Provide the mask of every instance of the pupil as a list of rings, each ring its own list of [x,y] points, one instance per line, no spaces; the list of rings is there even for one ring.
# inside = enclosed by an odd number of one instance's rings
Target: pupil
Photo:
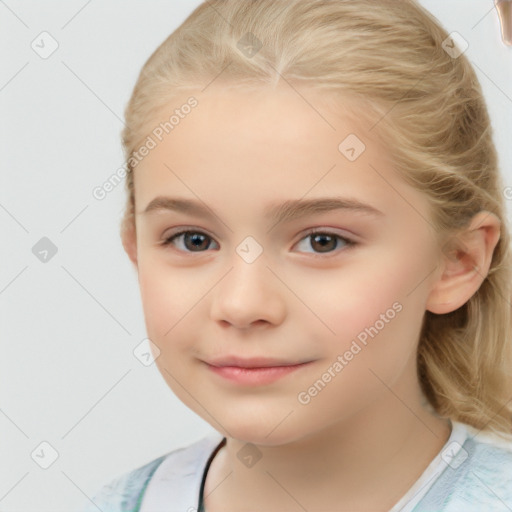
[[[195,248],[204,248],[200,246],[202,241],[202,245],[205,245],[204,242],[206,238],[204,235],[187,233],[185,237],[185,241],[190,240],[192,240],[192,247]],[[203,239],[201,242],[201,238]]]

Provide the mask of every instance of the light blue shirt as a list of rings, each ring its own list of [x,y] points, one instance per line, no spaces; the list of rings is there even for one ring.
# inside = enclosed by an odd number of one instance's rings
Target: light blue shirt
[[[418,480],[389,512],[512,512],[512,441],[504,442],[492,435],[480,433],[471,426],[452,421],[452,432],[449,439]],[[220,434],[214,433],[188,446],[174,450],[136,469],[122,475],[103,487],[85,507],[81,512],[144,512],[197,512],[202,477],[208,461],[223,438]]]

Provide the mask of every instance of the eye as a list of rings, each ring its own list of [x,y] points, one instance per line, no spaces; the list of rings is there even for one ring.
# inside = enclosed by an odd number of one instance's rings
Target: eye
[[[177,244],[180,245],[179,250],[186,252],[194,252],[204,252],[200,250],[198,251],[193,249],[206,249],[211,245],[208,241],[213,239],[210,236],[202,232],[189,230],[190,231],[181,231],[174,234],[167,238],[161,243],[163,246],[172,245],[176,246],[176,241],[181,242]],[[182,249],[184,245],[185,249]]]
[[[295,245],[299,246],[302,242],[302,247],[307,244],[315,250],[313,252],[315,256],[322,254],[331,253],[335,249],[340,249],[338,241],[345,245],[345,250],[357,245],[357,242],[337,234],[331,232],[315,229],[317,230],[311,230]],[[210,236],[200,231],[188,230],[184,230],[173,234],[162,242],[161,245],[166,246],[171,245],[183,252],[203,252],[210,247],[212,239]]]
[[[307,245],[320,252],[313,254],[317,256],[320,254],[331,253],[334,249],[339,248],[338,241],[341,241],[345,246],[345,250],[357,245],[357,242],[332,232],[325,231],[316,229],[317,230],[310,230],[300,241],[296,246]]]

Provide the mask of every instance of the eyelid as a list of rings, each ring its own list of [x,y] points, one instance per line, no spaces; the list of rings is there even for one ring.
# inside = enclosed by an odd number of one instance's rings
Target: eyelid
[[[354,233],[348,232],[345,230],[341,230],[337,228],[326,226],[318,226],[316,227],[309,228],[301,232],[298,241],[307,236],[314,233],[324,233],[335,234],[343,238],[349,239],[355,242],[359,241],[358,238]],[[174,228],[170,228],[170,233],[162,237],[162,241],[168,239],[173,236],[187,232],[196,232],[205,234],[215,240],[215,236],[205,229],[187,225]],[[167,233],[167,229],[166,231],[163,233]]]
[[[339,228],[335,228],[326,226],[317,226],[319,227],[310,228],[305,231],[301,233],[299,241],[305,237],[312,234],[319,233],[332,234],[340,237],[344,239],[349,240],[355,243],[358,241],[356,235],[345,230],[340,230]]]
[[[183,225],[185,226],[180,226],[164,231],[164,235],[162,235],[162,240],[164,241],[174,236],[188,232],[201,233],[209,236],[210,238],[215,239],[214,235],[213,235],[207,230],[203,228],[199,228],[195,226],[191,226]]]

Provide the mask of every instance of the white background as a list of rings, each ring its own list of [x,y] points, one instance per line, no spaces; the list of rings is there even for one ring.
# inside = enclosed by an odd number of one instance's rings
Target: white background
[[[102,484],[179,446],[190,443],[210,432],[212,428],[176,399],[154,365],[145,367],[132,352],[146,336],[136,275],[120,244],[119,225],[125,200],[123,183],[100,202],[91,193],[123,165],[120,137],[124,109],[143,63],[157,47],[201,1],[134,1],[110,0],[26,1],[0,0],[0,145],[0,232],[3,241],[0,245],[0,511],[5,512],[67,512],[78,509]],[[501,42],[498,19],[492,0],[421,0],[449,31],[458,31],[469,43],[467,54],[475,67],[487,99],[506,185],[512,185],[511,121],[512,117],[512,49]],[[42,59],[30,46],[43,30],[49,32],[60,46],[48,59]],[[30,456],[44,440],[60,455],[48,469],[42,469]],[[57,246],[58,253],[44,264],[31,251],[40,238],[47,237]],[[36,461],[50,457],[50,448],[38,448]]]

